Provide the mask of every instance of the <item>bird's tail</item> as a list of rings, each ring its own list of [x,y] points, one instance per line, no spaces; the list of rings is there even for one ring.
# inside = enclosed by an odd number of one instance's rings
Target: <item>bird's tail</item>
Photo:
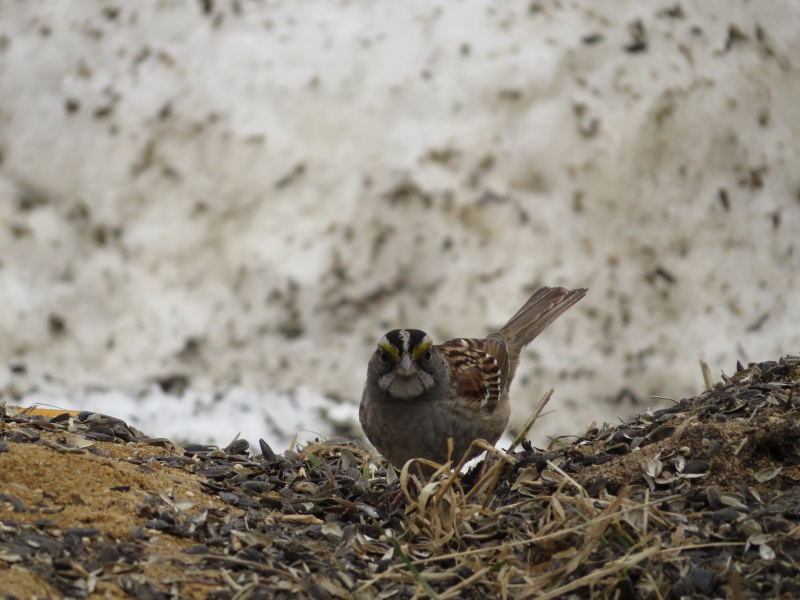
[[[534,293],[515,315],[501,328],[500,332],[505,338],[508,344],[510,353],[519,352],[534,339],[559,316],[585,296],[588,290],[583,288],[571,290],[561,287],[554,288],[542,287]]]

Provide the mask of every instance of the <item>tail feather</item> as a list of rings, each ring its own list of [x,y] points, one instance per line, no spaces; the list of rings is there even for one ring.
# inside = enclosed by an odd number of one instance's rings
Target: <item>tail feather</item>
[[[500,332],[505,338],[508,344],[510,356],[516,355],[564,312],[584,297],[588,290],[583,288],[571,290],[561,287],[556,288],[544,287],[536,291],[515,315],[501,328]]]

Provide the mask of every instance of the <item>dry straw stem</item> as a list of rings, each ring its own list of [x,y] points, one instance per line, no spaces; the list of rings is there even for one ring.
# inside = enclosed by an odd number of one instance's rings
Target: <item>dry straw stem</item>
[[[605,509],[585,540],[581,548],[578,552],[567,565],[565,569],[562,577],[565,577],[573,572],[579,565],[583,563],[594,550],[600,537],[603,535],[610,522],[613,515],[617,512],[623,501],[625,496],[628,492],[627,487]]]
[[[514,440],[511,446],[508,450],[509,454],[513,453],[516,448],[527,436],[533,425],[551,398],[555,390],[551,388],[540,400],[532,414],[526,422],[521,432]]]
[[[710,391],[714,389],[714,383],[711,371],[708,364],[704,360],[699,360],[702,373],[706,391]]]
[[[560,597],[567,593],[585,586],[590,586],[594,583],[599,585],[609,576],[616,576],[621,572],[657,555],[661,550],[660,545],[656,544],[637,553],[627,555],[619,559],[612,561],[602,568],[597,569],[586,575],[546,592],[539,592],[540,586],[532,585],[525,597],[530,598],[534,597],[538,600],[543,600]]]
[[[668,498],[641,504],[626,500],[623,494],[603,500],[569,496],[556,492],[548,498],[563,504],[580,504],[583,509],[595,511],[595,515],[572,526],[555,517],[544,528],[550,532],[491,546],[448,553],[441,552],[456,536],[451,532],[439,539],[430,536],[443,533],[439,511],[443,505],[425,504],[427,515],[411,514],[405,534],[413,532],[412,539],[407,541],[411,549],[414,545],[414,538],[433,539],[437,541],[432,547],[438,555],[410,561],[415,568],[411,575],[414,580],[422,579],[431,583],[462,579],[438,597],[451,597],[465,586],[480,582],[492,589],[499,587],[506,589],[518,588],[520,584],[510,582],[512,575],[525,580],[524,593],[543,590],[566,578],[596,550],[601,539],[614,517],[620,518],[628,514],[646,511],[673,498]],[[598,584],[610,575],[618,575],[622,569],[635,565],[661,551],[660,541],[654,530],[648,537],[640,536],[638,542],[631,549],[645,547],[639,551],[610,562],[603,568],[571,582],[561,582],[555,590],[542,597],[554,597],[590,583]],[[549,547],[558,542],[582,539],[581,548],[567,564],[553,570],[553,557],[545,563],[546,571],[536,576],[536,566],[520,564],[512,549],[523,546]],[[453,488],[445,503],[451,513],[450,529],[459,528],[459,518],[469,518],[469,507],[488,514],[476,505],[467,505],[463,495]],[[364,591],[382,579],[403,581],[408,575],[399,564],[394,566],[360,586],[359,591]],[[454,566],[449,570],[432,572],[421,570],[425,565],[436,562],[453,562]],[[494,569],[484,565],[497,563],[508,561],[519,564],[492,578]],[[465,581],[458,572],[461,567],[476,564],[481,566]],[[568,511],[572,518],[580,518],[581,511]],[[427,524],[427,529],[412,525],[421,521]],[[520,506],[502,507],[513,512]],[[616,579],[606,582],[612,587]],[[595,505],[605,507],[600,511]],[[661,516],[658,521],[667,522]],[[451,510],[455,505],[460,510]],[[477,564],[471,557],[478,559]]]

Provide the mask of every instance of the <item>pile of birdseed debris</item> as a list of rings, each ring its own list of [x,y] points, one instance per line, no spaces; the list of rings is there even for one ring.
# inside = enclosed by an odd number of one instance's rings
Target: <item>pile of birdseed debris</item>
[[[509,597],[651,598],[708,597],[750,598],[800,597],[800,357],[743,367],[704,393],[663,410],[645,413],[626,425],[594,427],[575,439],[556,441],[545,451],[523,442],[521,450],[501,454],[476,483],[478,469],[425,483],[386,475],[385,464],[357,442],[342,440],[317,441],[276,455],[264,442],[255,457],[239,439],[223,449],[198,445],[175,446],[166,439],[150,439],[120,420],[93,413],[40,417],[0,407],[0,588],[11,598],[105,597],[234,599],[295,596],[316,598]]]

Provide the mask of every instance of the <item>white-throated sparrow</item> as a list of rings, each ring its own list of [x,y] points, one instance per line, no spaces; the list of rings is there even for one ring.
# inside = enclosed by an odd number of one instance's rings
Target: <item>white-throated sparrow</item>
[[[424,458],[443,464],[448,458],[448,437],[453,439],[454,448],[452,459],[457,462],[464,456],[473,441],[480,438],[495,444],[507,426],[510,410],[508,390],[519,362],[521,351],[554,320],[583,297],[588,290],[543,287],[534,293],[525,304],[499,331],[481,339],[455,339],[436,346],[425,332],[413,329],[392,330],[381,338],[368,366],[367,378],[359,410],[360,421],[367,438],[390,463],[399,469],[411,458]]]

